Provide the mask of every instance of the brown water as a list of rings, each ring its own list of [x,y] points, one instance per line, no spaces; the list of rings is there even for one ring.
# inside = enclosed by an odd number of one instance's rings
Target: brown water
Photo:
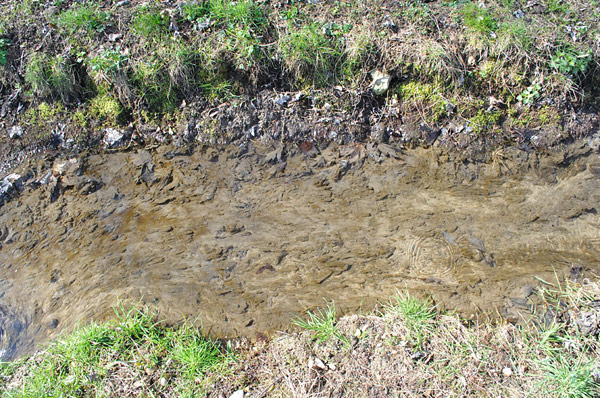
[[[600,224],[597,212],[600,195],[600,160],[597,153],[570,159],[565,154],[541,155],[511,150],[495,154],[493,162],[478,165],[453,161],[439,151],[420,149],[397,154],[386,147],[357,146],[332,148],[310,157],[295,148],[288,154],[252,146],[248,148],[200,149],[192,153],[179,153],[171,147],[87,156],[65,167],[65,159],[54,160],[55,173],[66,168],[56,188],[50,184],[30,189],[0,208],[3,247],[0,251],[0,326],[5,357],[32,351],[34,345],[90,319],[101,320],[114,316],[112,308],[120,298],[126,305],[142,301],[158,308],[162,317],[175,322],[183,316],[199,317],[207,332],[215,336],[249,336],[289,327],[289,320],[306,309],[324,305],[330,299],[341,311],[372,310],[378,300],[387,300],[399,289],[432,296],[442,307],[455,309],[467,316],[474,313],[497,314],[512,320],[539,277],[550,281],[574,268],[600,271]],[[53,166],[49,161],[37,169]]]

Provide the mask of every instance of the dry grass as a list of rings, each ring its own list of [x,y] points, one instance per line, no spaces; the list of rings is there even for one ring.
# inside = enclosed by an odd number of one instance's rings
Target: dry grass
[[[348,345],[341,339],[317,340],[314,330],[282,335],[274,339],[255,356],[241,363],[237,373],[245,376],[223,380],[213,392],[212,397],[242,388],[252,397],[387,397],[391,396],[414,397],[524,397],[528,396],[593,397],[600,393],[598,361],[598,333],[600,310],[597,305],[600,289],[596,282],[582,285],[555,286],[550,289],[540,288],[538,294],[540,314],[524,325],[480,323],[466,323],[457,316],[436,313],[431,306],[405,296],[398,297],[378,316],[353,315],[339,319],[334,325],[338,332],[352,343]],[[547,311],[556,311],[555,302],[563,302],[555,320],[549,323]],[[585,319],[593,319],[592,326],[584,331],[578,326]]]

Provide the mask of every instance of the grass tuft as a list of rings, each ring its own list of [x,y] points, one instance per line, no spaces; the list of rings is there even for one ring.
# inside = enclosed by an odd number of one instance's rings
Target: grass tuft
[[[303,329],[315,332],[315,337],[320,343],[334,338],[348,345],[348,340],[336,326],[337,320],[335,306],[331,303],[324,309],[318,309],[317,312],[306,311],[308,318],[305,320],[299,317],[293,320],[291,323]]]

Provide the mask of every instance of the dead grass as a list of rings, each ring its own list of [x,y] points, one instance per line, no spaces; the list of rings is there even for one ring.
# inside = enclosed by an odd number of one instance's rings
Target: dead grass
[[[339,319],[335,325],[340,334],[352,342],[349,346],[339,339],[319,341],[312,330],[280,335],[262,347],[256,356],[240,363],[246,378],[224,379],[211,396],[243,389],[252,397],[387,397],[391,396],[414,397],[523,397],[530,396],[593,397],[600,392],[598,368],[598,331],[600,310],[596,304],[600,296],[598,283],[587,282],[582,285],[542,286],[538,291],[539,314],[527,323],[519,326],[505,323],[466,323],[457,316],[431,312],[431,306],[419,306],[419,311],[414,311],[418,301],[406,296],[399,297],[380,315],[353,315]],[[548,322],[547,311],[555,311],[557,302],[563,302],[555,320]],[[576,326],[589,319],[593,319],[585,331]],[[415,337],[415,327],[421,325],[422,342]]]

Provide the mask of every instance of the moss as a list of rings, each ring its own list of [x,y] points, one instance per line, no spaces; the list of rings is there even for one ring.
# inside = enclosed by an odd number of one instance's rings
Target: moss
[[[64,107],[60,103],[50,104],[43,102],[36,107],[29,108],[25,113],[25,121],[32,126],[37,127],[47,124],[47,123],[56,121],[60,117],[64,115],[65,111]]]
[[[120,102],[112,96],[108,94],[102,94],[104,95],[99,95],[92,99],[89,104],[89,116],[98,120],[100,123],[113,125],[117,124],[123,112],[123,108]]]
[[[402,102],[405,109],[411,110],[415,110],[421,113],[421,117],[425,117],[428,121],[436,123],[443,119],[447,115],[446,110],[446,106],[449,102],[443,92],[442,86],[440,82],[429,83],[425,83],[418,81],[409,81],[398,86],[396,90],[397,98]]]
[[[480,109],[477,114],[469,119],[469,124],[472,129],[472,131],[475,135],[479,135],[488,132],[496,131],[502,121],[505,117],[505,112],[498,110],[489,110]]]
[[[402,84],[398,87],[398,92],[400,100],[409,101],[417,101],[422,102],[430,98],[434,91],[434,87],[432,84],[424,83],[417,81],[409,81],[409,82]]]
[[[509,121],[510,125],[520,128],[554,127],[560,124],[562,119],[561,114],[554,108],[549,106],[545,106],[538,109],[532,107],[528,108],[521,112],[513,108],[509,110]]]
[[[73,113],[72,118],[73,123],[78,126],[82,128],[87,128],[89,124],[89,122],[88,117],[87,117],[85,112],[81,111],[75,111],[77,112]]]

